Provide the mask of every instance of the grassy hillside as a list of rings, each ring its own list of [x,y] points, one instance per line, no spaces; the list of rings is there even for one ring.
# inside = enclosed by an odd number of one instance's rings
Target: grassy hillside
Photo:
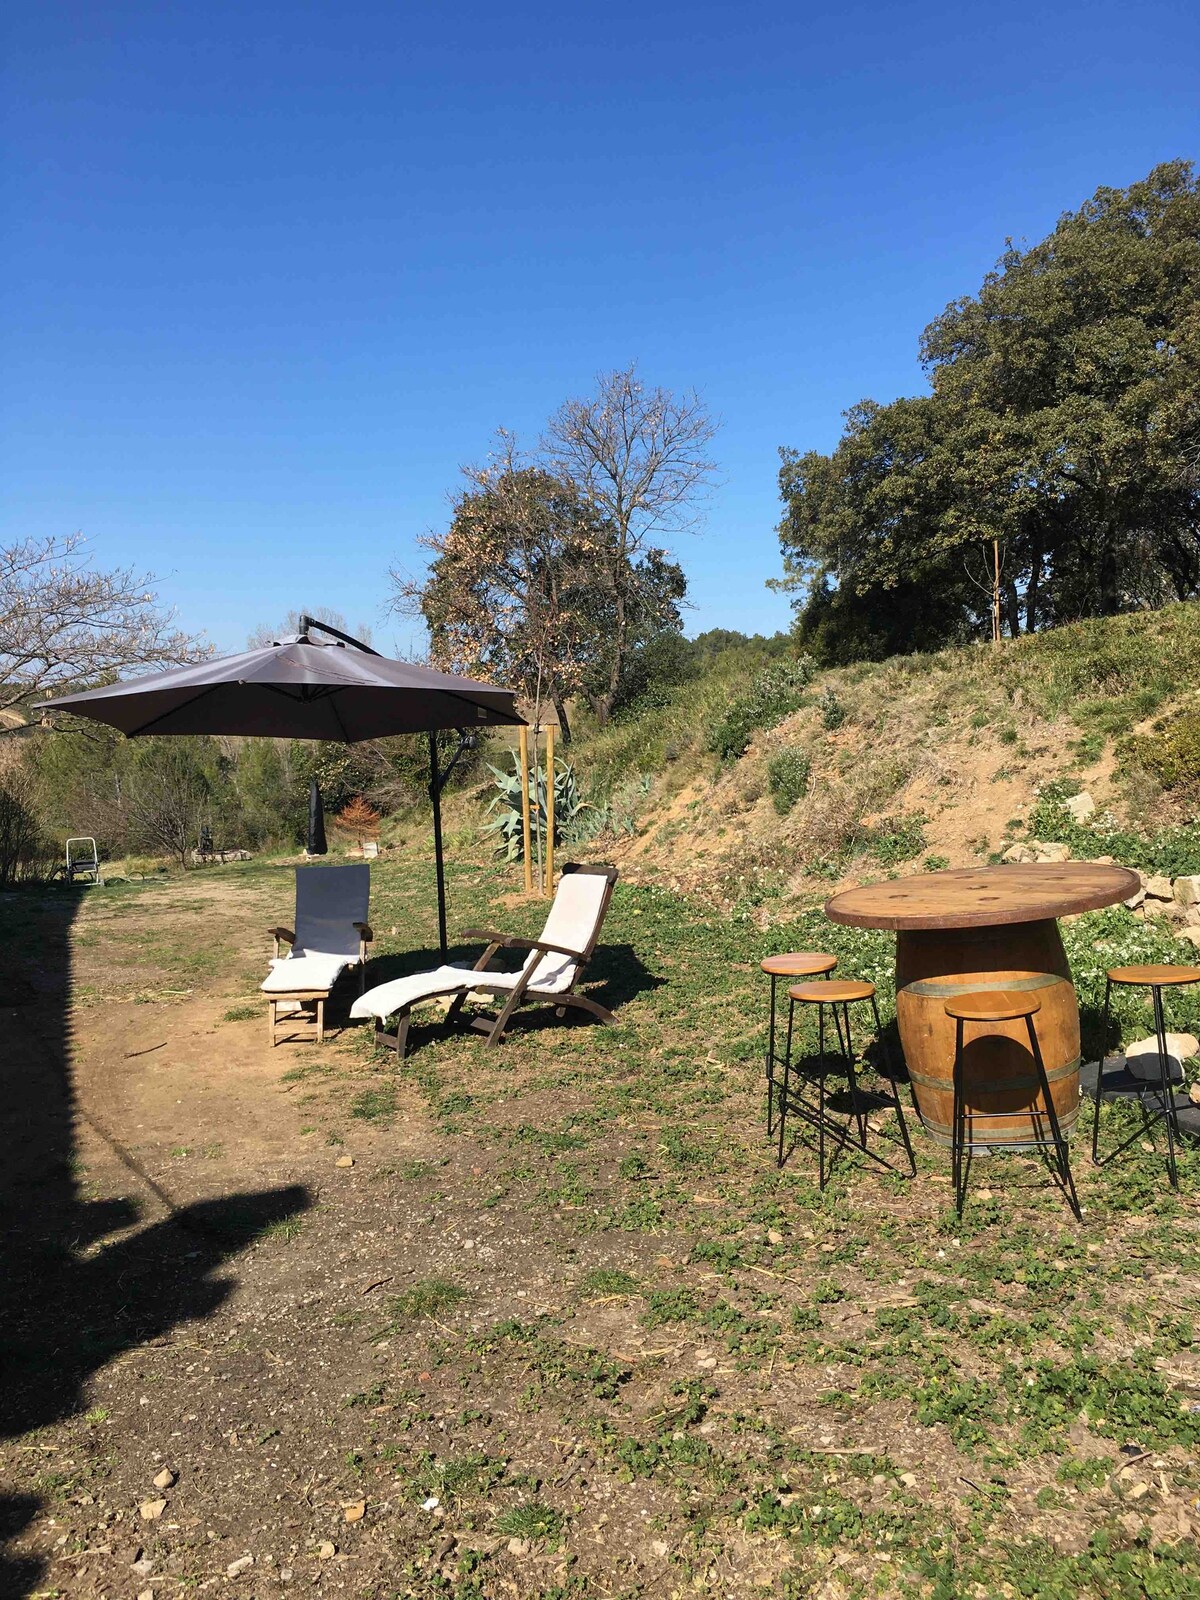
[[[1035,837],[1068,841],[1077,856],[1112,854],[1128,864],[1173,872],[1200,871],[1200,837],[1191,828],[1200,782],[1200,602],[1149,613],[1083,622],[1037,636],[812,673],[739,652],[726,654],[701,678],[668,694],[666,706],[578,738],[572,755],[589,798],[608,812],[604,850],[636,875],[731,903],[799,902],[826,893],[831,883],[887,872],[987,862],[1015,840]],[[1076,825],[1061,802],[1080,789],[1091,794],[1098,810],[1086,827]]]

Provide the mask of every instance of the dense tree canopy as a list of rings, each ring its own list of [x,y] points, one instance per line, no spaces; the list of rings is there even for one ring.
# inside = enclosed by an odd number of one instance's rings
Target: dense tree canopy
[[[616,700],[636,647],[662,630],[677,630],[686,583],[681,569],[662,550],[646,545],[631,550],[614,524],[579,487],[541,462],[524,459],[509,436],[501,434],[499,450],[486,465],[465,469],[466,486],[456,500],[449,528],[424,540],[433,557],[426,577],[415,581],[394,572],[395,604],[419,611],[428,626],[434,662],[448,669],[507,684],[534,703],[553,704],[564,730],[568,729],[566,701],[582,693],[607,715]]]
[[[953,302],[925,331],[920,347],[932,392],[882,405],[866,400],[848,411],[844,437],[833,454],[782,452],[784,586],[798,590],[799,629],[808,645],[833,660],[946,643],[981,630],[988,614],[987,565],[993,540],[1001,543],[1003,619],[1010,633],[1190,596],[1200,590],[1200,187],[1189,163],[1164,164],[1127,190],[1103,189],[1031,249],[1009,246],[977,295]]]

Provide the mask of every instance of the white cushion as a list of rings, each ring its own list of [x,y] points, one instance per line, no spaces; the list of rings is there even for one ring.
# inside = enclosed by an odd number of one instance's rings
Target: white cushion
[[[344,969],[357,963],[357,957],[353,960],[338,954],[304,952],[271,961],[271,970],[261,986],[261,991],[270,994],[306,992],[328,992]]]
[[[423,1000],[448,994],[468,992],[473,989],[513,989],[522,973],[487,970],[481,971],[449,964],[430,971],[395,980],[370,989],[353,1003],[350,1014],[355,1018],[386,1018]],[[574,966],[558,957],[558,971],[548,976],[548,982],[530,985],[543,992],[561,992],[569,987],[574,975]]]

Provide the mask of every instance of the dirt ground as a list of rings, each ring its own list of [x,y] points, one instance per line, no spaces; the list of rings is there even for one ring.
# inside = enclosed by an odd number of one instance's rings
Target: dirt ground
[[[345,1027],[325,1045],[269,1045],[260,997],[270,926],[290,913],[289,871],[252,868],[144,886],[11,897],[0,932],[13,978],[0,1019],[3,1072],[4,1385],[0,1428],[0,1594],[143,1600],[181,1595],[530,1596],[1105,1594],[1197,1594],[1199,1353],[1184,1325],[1198,1305],[1195,1194],[1168,1204],[1156,1164],[1141,1190],[1084,1188],[1097,1223],[1077,1231],[1031,1162],[1014,1168],[1012,1195],[983,1191],[974,1228],[948,1227],[945,1162],[924,1148],[916,1183],[852,1172],[821,1197],[802,1158],[778,1174],[761,1137],[761,994],[752,929],[731,931],[652,890],[618,892],[597,994],[621,1009],[612,1031],[539,1019],[496,1053],[475,1036],[419,1028],[405,1068],[372,1051],[365,1029]],[[381,862],[372,916],[386,973],[428,963],[429,874]],[[464,862],[452,879],[461,921],[541,921],[492,868]],[[1056,1360],[1061,1404],[1026,1417],[1015,1371]],[[1126,1361],[1141,1400],[1107,1427],[1094,1398]],[[1129,1577],[1092,1590],[1099,1533],[1130,1554]]]

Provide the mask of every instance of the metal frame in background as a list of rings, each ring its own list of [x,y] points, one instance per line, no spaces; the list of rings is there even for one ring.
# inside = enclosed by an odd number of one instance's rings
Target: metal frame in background
[[[1179,1189],[1175,1147],[1181,1138],[1174,1089],[1170,1080],[1170,1068],[1161,991],[1164,985],[1154,983],[1123,985],[1129,987],[1146,987],[1151,990],[1159,1064],[1159,1082],[1134,1078],[1126,1055],[1124,1069],[1130,1094],[1138,1099],[1143,1116],[1142,1124],[1132,1135],[1102,1158],[1098,1152],[1099,1118],[1104,1076],[1104,1056],[1110,1018],[1113,981],[1106,973],[1106,987],[1099,1057],[1097,1070],[1092,1138],[1092,1162],[1101,1168],[1143,1137],[1160,1119],[1166,1127],[1168,1176],[1172,1189]],[[1159,1104],[1151,1110],[1146,1097],[1152,1090],[1159,1095]]]
[[[1024,1016],[1038,1081],[1038,1091],[1044,1099],[1045,1113],[1034,1106],[1028,1112],[1036,1136],[1022,1141],[975,1141],[967,1137],[968,1116],[963,1088],[964,1018],[956,1016],[956,1042],[953,1081],[954,1098],[952,1124],[951,1160],[957,1214],[961,1217],[965,1201],[971,1155],[977,1150],[1054,1150],[1060,1186],[1077,1221],[1083,1220],[1070,1169],[1068,1144],[1059,1123],[1033,1021],[1033,1011]],[[970,1121],[1009,1118],[1026,1114],[1022,1111],[980,1112],[972,1109],[969,1114]],[[1051,1128],[1049,1139],[1037,1132],[1040,1119],[1044,1114]],[[951,1010],[949,1001],[946,1014],[953,1016]]]
[[[784,1061],[784,1080],[779,1104],[777,1162],[781,1168],[785,1161],[785,1131],[788,1112],[793,1112],[818,1133],[819,1189],[824,1190],[833,1161],[827,1158],[827,1141],[831,1139],[837,1149],[861,1152],[885,1171],[896,1172],[894,1165],[868,1146],[867,1112],[860,1109],[860,1097],[851,1032],[849,1005],[870,1003],[882,1065],[871,1069],[888,1084],[909,1169],[907,1177],[915,1176],[916,1164],[898,1083],[882,1025],[874,990],[857,1001],[812,999],[801,1002],[818,1006],[818,1102],[815,1109],[799,1095],[793,1098],[791,1090],[792,1065],[789,1051]],[[838,1057],[844,1062],[852,1110],[844,1127],[830,1119],[827,1110],[826,1082],[831,1070],[825,1051],[825,1007],[832,1009],[838,1041]],[[851,1126],[857,1129],[858,1139],[851,1137]]]

